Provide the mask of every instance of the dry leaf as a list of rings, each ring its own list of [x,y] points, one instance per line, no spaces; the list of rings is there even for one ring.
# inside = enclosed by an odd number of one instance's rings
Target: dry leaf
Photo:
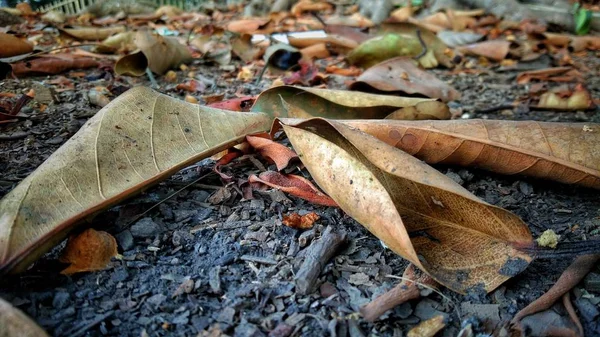
[[[97,231],[90,228],[79,234],[70,237],[59,259],[61,262],[70,263],[70,266],[63,270],[60,274],[70,275],[76,273],[82,272],[102,270],[106,268],[112,258],[118,255],[116,239],[108,233],[103,231]]]
[[[505,59],[508,54],[511,43],[509,41],[499,40],[494,40],[490,41],[486,41],[478,43],[461,46],[457,47],[457,50],[469,54],[478,56],[482,56],[495,61],[501,61]]]
[[[50,336],[30,318],[21,311],[8,302],[1,298],[0,299],[0,336],[5,337],[48,337]]]
[[[530,82],[533,80],[545,81],[560,82],[583,82],[583,75],[576,69],[572,67],[555,67],[551,68],[548,68],[522,72],[517,75],[517,84],[525,84]]]
[[[135,35],[134,42],[139,51],[125,56],[119,59],[115,65],[115,72],[120,75],[125,75],[140,76],[144,74],[147,67],[155,73],[159,74],[163,74],[168,70],[191,61],[192,57],[186,46],[180,43],[174,37],[165,37],[145,31],[138,31]]]
[[[301,216],[297,213],[293,213],[289,215],[284,216],[282,222],[286,226],[296,229],[309,229],[313,227],[315,221],[317,221],[320,217],[316,213],[312,212]]]
[[[515,247],[533,247],[533,240],[527,226],[515,215],[505,210],[485,203],[444,175],[421,161],[376,139],[369,135],[332,120],[313,119],[308,121],[300,122],[282,120],[284,130],[304,164],[320,187],[334,199],[346,213],[354,218],[380,239],[392,250],[411,262],[448,288],[461,293],[491,291],[511,277],[516,275],[527,267],[532,258]]]
[[[304,116],[291,116],[285,106],[291,106],[299,109],[312,116],[340,119],[360,119],[383,118],[389,114],[401,108],[415,105],[421,102],[430,101],[432,99],[380,95],[342,90],[333,90],[297,87],[291,86],[278,86],[264,91],[259,95],[251,110],[264,112],[275,117],[306,117]]]
[[[596,106],[592,97],[588,90],[583,87],[583,85],[579,84],[572,90],[563,90],[565,91],[557,90],[548,92],[541,95],[538,103],[534,107],[538,108],[560,110],[585,110],[594,109]]]
[[[6,58],[29,53],[33,51],[33,46],[26,41],[18,38],[13,35],[0,32],[0,44],[3,48],[0,48],[0,58]]]
[[[451,114],[448,106],[441,102],[435,101],[419,102],[414,106],[403,108],[396,111],[385,117],[385,119],[400,120],[432,120],[430,119],[446,120],[451,118]]]
[[[126,32],[126,26],[116,26],[114,27],[103,27],[99,28],[93,27],[84,27],[64,28],[59,30],[77,39],[82,40],[93,41],[104,40],[111,36],[116,34]]]
[[[371,67],[361,74],[350,86],[350,90],[355,90],[368,91],[363,89],[369,86],[377,90],[387,92],[397,92],[411,95],[416,94],[420,94],[432,98],[438,98],[445,102],[460,99],[460,93],[445,82],[440,80],[430,73],[424,71],[417,67],[415,61],[409,58],[403,57],[398,57],[380,63]]]
[[[292,15],[299,17],[305,12],[322,11],[327,11],[333,9],[333,4],[323,1],[304,0],[300,0],[292,7],[291,11]]]
[[[64,238],[79,221],[108,207],[171,175],[181,168],[230,147],[243,140],[245,135],[269,130],[271,120],[266,114],[243,114],[215,109],[187,103],[143,87],[136,87],[119,96],[90,119],[74,136],[55,152],[38,168],[0,201],[0,274],[21,271]]]
[[[494,172],[507,175],[520,174],[600,189],[600,125],[593,123],[557,123],[525,121],[477,120],[457,120],[453,121],[346,121],[347,125],[358,128],[378,138],[388,144],[395,146],[412,155],[431,164],[439,163],[482,168]]]
[[[433,337],[441,330],[445,327],[445,320],[443,315],[439,315],[432,318],[421,322],[416,326],[410,329],[408,333],[407,332],[407,337]]]
[[[316,188],[311,182],[304,178],[296,175],[284,175],[278,172],[272,171],[267,171],[260,174],[258,177],[254,175],[250,176],[248,180],[251,183],[260,183],[282,191],[301,198],[320,205],[329,206],[337,206],[336,202]]]
[[[36,58],[18,62],[11,64],[13,72],[17,77],[21,76],[40,74],[56,74],[75,69],[83,69],[97,67],[99,66],[99,62],[93,58],[87,57],[82,57],[71,54],[51,54],[49,55],[40,55]]]
[[[248,112],[254,103],[255,101],[255,97],[249,96],[245,96],[243,97],[235,98],[223,101],[213,102],[215,103],[209,103],[207,106],[214,108],[235,111],[244,112]]]
[[[278,171],[280,171],[288,166],[288,163],[292,160],[298,158],[295,152],[289,148],[281,144],[275,142],[270,139],[254,136],[246,136],[246,141],[257,151],[261,154],[261,156],[269,160],[275,164]]]

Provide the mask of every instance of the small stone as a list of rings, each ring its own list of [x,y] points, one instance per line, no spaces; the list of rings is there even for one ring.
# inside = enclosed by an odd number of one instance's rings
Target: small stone
[[[600,314],[600,312],[597,307],[593,304],[586,298],[579,298],[575,301],[575,305],[579,311],[579,315],[587,322],[592,323]]]
[[[232,324],[234,319],[235,313],[236,313],[234,308],[228,307],[222,310],[219,314],[216,319],[219,322],[230,324]]]
[[[469,182],[474,178],[474,174],[465,169],[463,169],[459,171],[458,174],[464,181]]]
[[[322,284],[319,289],[320,291],[320,293],[323,298],[327,298],[335,294],[337,294],[337,290],[333,284],[329,282],[326,282]]]
[[[118,244],[123,249],[121,250],[126,251],[132,249],[134,246],[134,239],[131,232],[129,230],[125,230],[115,235]]]
[[[161,305],[167,298],[167,296],[162,294],[157,294],[150,297],[145,301],[157,307]]]
[[[401,319],[405,319],[409,317],[413,312],[413,310],[410,303],[408,302],[403,302],[401,305],[397,306],[394,310],[395,314],[399,316]]]
[[[165,220],[169,220],[173,219],[174,216],[173,211],[171,206],[165,203],[163,203],[159,205],[159,211]]]
[[[264,209],[265,207],[264,200],[260,199],[252,199],[250,202],[250,208],[253,209]]]
[[[533,188],[529,183],[522,181],[520,181],[518,186],[521,193],[522,193],[527,196],[531,195],[533,192]]]
[[[144,238],[153,237],[158,234],[162,232],[161,226],[154,222],[151,218],[147,217],[140,220],[136,223],[132,225],[130,230],[133,237],[138,238]]]
[[[473,303],[463,302],[461,305],[461,311],[465,317],[472,316],[476,317],[483,321],[487,321],[494,325],[498,324],[501,320],[499,313],[499,304],[477,304]]]
[[[115,283],[122,282],[123,282],[128,279],[129,275],[128,270],[123,267],[119,267],[121,268],[114,269],[116,270],[112,273],[111,280],[115,282]]]
[[[198,213],[197,210],[175,210],[173,211],[174,217],[174,221],[176,222],[183,221],[183,220],[191,218]]]
[[[418,303],[414,311],[415,316],[422,320],[427,320],[436,316],[441,315],[445,316],[446,319],[449,315],[444,312],[440,311],[436,309],[442,306],[437,302],[426,298]]]
[[[256,325],[249,323],[241,323],[235,328],[234,332],[234,336],[237,337],[261,337],[266,336]]]
[[[590,273],[585,277],[584,281],[584,285],[586,290],[590,292],[596,292],[596,293],[600,292],[600,274],[596,273]]]
[[[52,303],[52,304],[55,309],[59,309],[59,310],[64,308],[67,307],[70,302],[70,297],[69,293],[60,291],[62,292],[57,292],[54,296]]]
[[[192,234],[188,231],[182,230],[178,230],[173,233],[172,240],[172,242],[175,247],[184,246],[186,246],[192,243],[194,238],[193,234]]]
[[[464,181],[459,174],[458,174],[454,172],[450,171],[446,173],[447,178],[448,177],[457,183],[457,184],[461,185],[465,182]]]
[[[189,323],[189,319],[190,311],[187,310],[182,313],[174,318],[172,322],[174,324],[176,324],[185,325]]]
[[[270,332],[268,336],[271,337],[289,337],[294,330],[294,327],[291,326],[283,322],[281,323],[280,323]]]

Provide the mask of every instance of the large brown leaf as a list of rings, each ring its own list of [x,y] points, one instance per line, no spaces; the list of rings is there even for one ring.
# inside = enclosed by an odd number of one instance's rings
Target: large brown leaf
[[[322,117],[338,119],[351,119],[360,118],[364,119],[383,118],[393,112],[406,107],[414,106],[422,102],[433,101],[430,99],[381,95],[341,90],[334,90],[287,86],[278,86],[262,92],[258,97],[251,110],[264,112],[275,117],[290,117],[286,104],[303,111],[307,116]],[[297,115],[292,117],[301,117]]]
[[[600,189],[600,124],[592,123],[558,123],[526,121],[476,120],[455,120],[453,121],[348,121],[348,125],[358,128],[431,164],[438,163],[478,167],[506,175],[520,174]]]
[[[0,201],[0,273],[21,271],[42,254],[65,237],[75,224],[105,208],[118,202],[174,173],[180,168],[225,149],[243,140],[244,135],[269,130],[271,119],[263,114],[230,112],[187,103],[139,86],[123,94],[101,110],[82,127],[79,132],[60,148],[37,169]]]
[[[394,251],[428,273],[439,282],[457,292],[468,292],[491,291],[509,278],[521,272],[533,258],[515,248],[533,246],[531,234],[520,218],[505,210],[483,202],[446,176],[417,159],[367,134],[332,120],[313,119],[297,123],[292,120],[283,120],[285,131],[302,161],[320,187],[347,213],[364,226]]]
[[[21,311],[13,306],[8,302],[0,298],[0,337],[48,337],[49,335],[32,320]]]

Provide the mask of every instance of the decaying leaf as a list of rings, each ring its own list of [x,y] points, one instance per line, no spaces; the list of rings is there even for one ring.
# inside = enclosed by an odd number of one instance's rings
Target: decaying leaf
[[[297,213],[294,213],[284,216],[282,222],[286,226],[296,229],[309,229],[313,227],[314,222],[321,218],[316,213],[312,212],[301,216]]]
[[[251,110],[264,112],[275,117],[291,117],[286,108],[286,103],[303,111],[311,116],[341,119],[361,119],[382,118],[401,108],[415,105],[421,102],[431,101],[431,99],[423,98],[401,97],[340,90],[332,90],[287,86],[278,86],[262,92],[258,97]],[[295,115],[294,117],[307,117]]]
[[[557,123],[526,121],[480,120],[453,120],[451,121],[346,121],[347,125],[360,129],[430,164],[440,163],[454,165],[479,167],[494,172],[507,175],[520,174],[600,189],[600,125],[595,123]]]
[[[118,255],[116,239],[108,233],[103,231],[97,231],[91,228],[79,234],[70,237],[65,248],[61,254],[60,261],[71,264],[60,273],[68,275],[81,272],[94,271],[105,269],[109,263],[112,257],[116,257]]]
[[[532,237],[526,225],[515,215],[505,210],[485,203],[444,175],[415,158],[384,143],[369,135],[332,120],[314,119],[297,123],[291,120],[282,120],[284,130],[305,165],[319,186],[335,200],[344,211],[363,225],[391,249],[452,290],[463,293],[484,291],[489,292],[527,267],[532,258],[514,247],[533,246]]]
[[[99,62],[93,58],[77,56],[72,54],[52,54],[48,55],[40,55],[36,58],[18,62],[11,64],[12,70],[17,77],[35,74],[57,74],[74,69],[85,69],[99,66]]]
[[[482,56],[495,61],[501,61],[505,59],[508,54],[511,42],[503,40],[493,40],[491,41],[486,41],[478,43],[461,46],[457,47],[458,50],[465,53],[478,56]]]
[[[403,56],[414,57],[420,54],[423,50],[421,43],[417,37],[389,33],[375,37],[364,42],[347,55],[348,63],[365,68],[369,68],[376,64],[391,58]]]
[[[170,69],[191,61],[192,57],[186,46],[180,43],[174,37],[166,37],[146,31],[138,31],[135,35],[134,42],[139,51],[134,52],[119,59],[115,65],[115,73],[122,75],[140,76],[144,74],[147,67],[155,73],[159,74],[163,74]]]
[[[320,205],[329,206],[337,206],[336,202],[328,196],[319,191],[310,181],[300,176],[290,174],[286,175],[273,171],[267,171],[260,174],[258,177],[254,175],[250,176],[248,180],[251,183],[260,183],[271,187]]]
[[[46,337],[50,336],[30,318],[21,311],[13,306],[8,302],[1,298],[0,299],[0,336],[5,337]]]
[[[59,29],[63,32],[75,38],[80,40],[95,41],[104,40],[111,36],[116,34],[126,32],[126,26],[116,26],[112,27],[76,27]]]
[[[419,94],[427,97],[440,99],[445,102],[460,99],[460,93],[445,82],[442,81],[433,75],[418,68],[415,61],[409,58],[403,57],[398,57],[380,63],[371,67],[364,72],[350,85],[350,89],[355,90],[368,91],[368,86],[380,91],[389,92],[396,92],[408,94]]]
[[[33,51],[33,46],[26,41],[18,38],[11,34],[0,32],[0,44],[3,48],[0,48],[0,58],[4,58],[11,57],[28,53]]]
[[[576,69],[572,67],[555,67],[551,68],[547,68],[521,72],[517,76],[517,84],[525,84],[530,82],[533,80],[545,81],[562,82],[568,82],[583,81],[583,75]]]
[[[287,167],[290,160],[296,159],[297,157],[296,153],[289,148],[281,144],[275,142],[270,139],[254,136],[246,136],[246,141],[257,151],[261,154],[261,156],[275,163],[276,166],[279,171]]]
[[[101,110],[82,127],[79,132],[54,153],[38,168],[0,201],[0,274],[22,271],[31,263],[65,237],[79,221],[96,213],[175,173],[178,169],[230,147],[243,140],[245,135],[269,130],[271,120],[267,115],[231,112],[187,103],[142,87],[137,87],[121,95]]]

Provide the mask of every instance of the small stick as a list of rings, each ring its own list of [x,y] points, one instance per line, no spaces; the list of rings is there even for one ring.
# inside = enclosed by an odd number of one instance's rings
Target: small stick
[[[563,304],[569,316],[578,329],[579,335],[580,336],[584,336],[584,330],[582,325],[576,313],[572,303],[571,304],[570,296],[570,292],[566,292],[562,297],[563,301]]]
[[[320,240],[313,242],[309,248],[306,256],[295,278],[296,288],[297,293],[301,295],[305,295],[309,293],[314,289],[317,279],[327,262],[333,257],[336,252],[346,241],[346,233],[337,233],[333,232],[332,226],[328,226],[324,232]]]
[[[416,35],[422,47],[422,50],[417,56],[413,57],[413,59],[418,60],[426,54],[428,50],[426,45],[423,40],[421,34],[421,32],[418,28],[416,31]]]
[[[415,268],[413,264],[410,264],[405,270],[403,274],[403,281],[401,282],[389,291],[381,295],[374,300],[360,308],[360,312],[365,319],[370,322],[374,322],[387,311],[407,301],[421,297],[418,285],[421,284],[429,286],[435,286],[437,283],[428,275],[423,272],[419,278],[415,274]]]
[[[582,280],[593,267],[600,257],[600,255],[584,255],[575,259],[572,263],[562,274],[554,285],[546,293],[517,313],[514,317],[511,322],[513,325],[520,326],[520,322],[523,317],[545,310],[551,307],[556,301],[559,298],[569,291]]]
[[[151,68],[146,68],[146,73],[149,78],[150,81],[153,88],[158,89],[159,87],[158,83],[157,82],[150,69]]]

